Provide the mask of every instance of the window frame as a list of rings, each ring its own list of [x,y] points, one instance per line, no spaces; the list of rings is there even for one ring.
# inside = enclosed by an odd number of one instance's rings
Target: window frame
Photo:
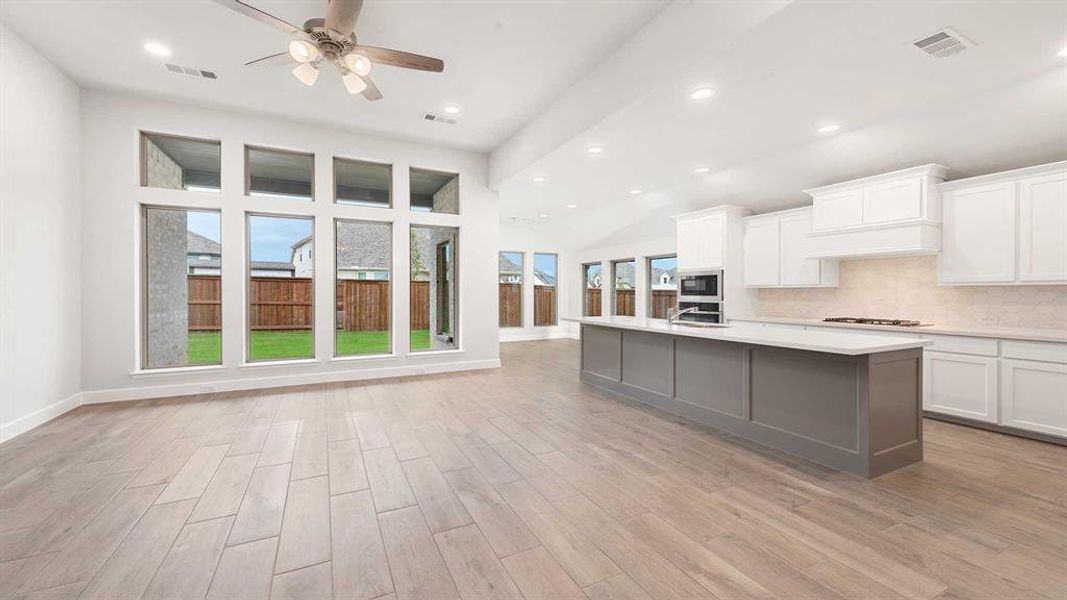
[[[610,305],[611,307],[610,316],[613,317],[617,316],[632,317],[636,316],[636,286],[637,282],[636,271],[636,257],[631,258],[615,259],[610,261],[611,293]],[[635,271],[634,284],[635,306],[633,315],[619,315],[617,308],[617,266],[622,263],[633,263]]]
[[[408,212],[427,214],[449,215],[458,216],[462,213],[462,197],[461,190],[460,173],[439,169],[420,167],[409,165],[408,170],[408,181],[409,185],[408,194]],[[415,210],[411,201],[411,175],[413,171],[418,171],[452,176],[456,181],[457,209],[457,213],[451,213],[437,212],[432,210],[426,211]]]
[[[393,179],[394,171],[394,163],[377,161],[366,159],[333,155],[331,163],[332,199],[332,205],[358,208],[381,209],[395,209],[395,188]],[[389,201],[387,206],[376,206],[369,204],[362,204],[355,201],[339,200],[338,195],[338,163],[348,163],[370,165],[388,168],[388,176],[389,186],[388,193]]]
[[[525,269],[526,253],[522,251],[514,251],[502,250],[498,252],[498,258],[508,254],[516,254],[520,256],[521,262],[519,266],[520,270],[519,291],[519,323],[516,325],[501,325],[500,321],[499,306],[498,309],[498,328],[503,329],[511,329],[522,328],[525,322],[524,315],[524,310],[525,304],[524,300],[525,280]],[[500,283],[499,280],[500,273],[498,260],[498,291]]]
[[[582,317],[597,316],[603,316],[603,309],[604,297],[603,285],[604,281],[603,274],[603,263],[600,261],[592,261],[594,262],[581,263],[581,288],[582,292],[581,303],[582,301],[581,311]],[[588,294],[590,288],[588,286],[588,267],[597,266],[601,269],[602,284],[600,288],[601,292],[600,315],[592,315],[586,313],[589,305]]]
[[[553,288],[555,292],[553,295],[553,308],[552,313],[554,317],[553,322],[540,324],[537,323],[537,304],[536,281],[533,282],[533,289],[534,293],[533,304],[533,327],[551,327],[558,326],[559,322],[559,284],[560,280],[559,271],[559,254],[552,252],[533,252],[533,273],[536,278],[537,266],[536,260],[538,255],[554,257],[555,272],[553,274],[555,282]]]
[[[222,250],[223,229],[221,209],[159,204],[138,203],[140,234],[140,249],[138,253],[139,267],[139,297],[138,308],[140,313],[139,324],[140,330],[139,334],[137,370],[155,372],[182,369],[218,368],[224,366],[224,313],[222,309],[222,282],[221,253],[220,256],[220,272],[219,359],[218,363],[192,364],[154,367],[148,365],[148,282],[148,210],[167,210],[172,211],[214,213],[219,216],[219,245]],[[188,278],[188,263],[186,259],[186,275]]]
[[[652,261],[656,260],[674,258],[677,262],[677,253],[671,254],[655,255],[646,257],[646,284],[647,288],[646,297],[646,316],[649,318],[659,318],[652,315],[653,304],[652,300],[653,294],[652,269]],[[675,289],[675,307],[677,307],[678,301],[677,289]]]
[[[429,333],[431,340],[431,347],[424,349],[414,350],[410,346],[411,321],[409,317],[407,334],[409,341],[407,355],[431,355],[431,353],[452,352],[463,352],[461,332],[462,332],[462,306],[460,258],[462,230],[462,226],[456,225],[442,225],[427,223],[408,222],[409,248],[407,268],[408,280],[410,286],[411,257],[410,250],[410,233],[414,228],[433,229],[449,229],[454,231],[451,262],[453,269],[451,289],[454,295],[454,309],[452,313],[454,324],[454,330],[451,334],[455,348],[437,349],[432,348],[432,339],[435,333],[432,329]],[[432,259],[437,260],[436,250]],[[435,306],[431,305],[430,310],[436,310]],[[410,311],[410,295],[408,310]]]
[[[395,223],[390,220],[379,220],[344,217],[333,217],[334,285],[334,309],[331,324],[334,333],[333,338],[333,359],[340,359],[377,358],[395,355],[395,318],[393,308],[393,303],[395,296],[396,279],[393,267],[394,254],[393,250]],[[337,293],[336,289],[339,281],[338,250],[338,225],[343,222],[384,225],[388,228],[389,236],[388,246],[389,250],[389,292],[388,301],[389,313],[388,317],[389,327],[387,334],[389,344],[385,353],[346,354],[342,355],[338,353],[337,344],[336,306],[337,298]],[[377,279],[357,279],[355,281],[377,281]]]
[[[311,243],[315,244],[315,215],[308,214],[278,213],[266,211],[245,210],[244,215],[245,261],[244,286],[244,326],[245,350],[244,365],[253,364],[257,365],[275,363],[283,364],[294,362],[313,362],[318,360],[316,352],[316,292],[315,263],[313,257],[311,268],[312,275],[310,287],[310,304],[311,308],[310,323],[311,339],[310,343],[311,351],[311,356],[261,359],[253,359],[251,348],[251,306],[252,252],[251,217],[259,217],[297,219],[308,220],[311,224]]]
[[[218,138],[205,138],[186,135],[139,129],[138,134],[138,158],[139,162],[138,171],[138,187],[147,189],[164,190],[209,194],[221,194],[223,190],[223,155],[222,140]],[[211,191],[199,190],[190,190],[184,187],[180,189],[166,188],[147,185],[147,144],[148,136],[160,137],[181,140],[208,143],[219,146],[219,189]]]
[[[317,198],[317,192],[315,182],[315,153],[313,152],[295,150],[255,144],[244,144],[244,196],[251,198],[286,200],[300,202],[314,202]],[[253,196],[251,188],[251,173],[250,154],[253,150],[258,151],[309,157],[311,161],[310,197],[306,199],[302,197],[284,194],[273,194],[263,193]]]

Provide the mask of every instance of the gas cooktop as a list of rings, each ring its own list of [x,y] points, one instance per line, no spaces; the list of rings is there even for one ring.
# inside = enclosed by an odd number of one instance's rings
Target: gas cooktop
[[[924,324],[918,321],[913,320],[893,319],[868,318],[846,317],[831,317],[822,319],[825,322],[850,323],[861,324],[891,326],[912,327],[923,326]]]

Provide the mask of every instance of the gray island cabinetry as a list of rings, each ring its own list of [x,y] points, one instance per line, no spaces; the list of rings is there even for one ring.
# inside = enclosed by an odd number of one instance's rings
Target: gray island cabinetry
[[[777,450],[868,478],[872,478],[922,459],[922,346],[930,342],[921,339],[850,333],[768,329],[750,326],[700,328],[641,318],[594,317],[573,319],[581,324],[581,381]]]

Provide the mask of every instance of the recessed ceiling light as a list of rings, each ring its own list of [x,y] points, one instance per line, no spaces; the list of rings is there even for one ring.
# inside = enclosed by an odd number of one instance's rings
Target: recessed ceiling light
[[[575,204],[569,204],[565,206],[569,209],[577,208],[576,207],[578,206]]]
[[[446,114],[453,115],[459,114],[462,110],[457,106],[453,105],[445,106],[443,110]]]
[[[632,195],[638,195],[642,193],[642,190],[640,189],[632,189],[628,192]]]
[[[714,96],[716,92],[711,88],[703,87],[695,90],[691,93],[691,98],[695,100],[701,100],[708,99]]]
[[[544,183],[546,180],[546,178],[542,176],[537,176],[532,178],[533,183]]]
[[[710,171],[710,167],[698,167],[694,169],[694,173],[701,174],[706,173]]]
[[[841,124],[828,124],[822,126],[817,129],[817,132],[823,134],[836,132],[841,128]]]
[[[603,147],[594,145],[595,146],[591,146],[587,147],[586,152],[590,154],[598,154],[603,152]]]
[[[538,216],[541,218],[548,218],[549,216],[550,215],[546,214],[543,213]]]
[[[1064,47],[1064,48],[1060,50],[1057,54],[1057,56],[1062,57],[1067,57],[1067,46]]]
[[[169,57],[171,53],[170,49],[160,43],[154,42],[148,42],[143,45],[145,50],[151,54],[162,57]]]

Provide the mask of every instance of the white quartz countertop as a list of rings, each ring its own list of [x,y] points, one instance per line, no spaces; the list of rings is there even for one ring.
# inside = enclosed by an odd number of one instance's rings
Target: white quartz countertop
[[[741,323],[748,322],[798,325],[816,327],[826,327],[898,332],[908,334],[955,335],[959,336],[1056,342],[1067,343],[1067,329],[1023,329],[974,326],[927,325],[914,327],[891,326],[825,322],[820,319],[766,316],[768,317],[746,317],[736,320]]]
[[[566,318],[562,320],[591,325],[691,337],[847,355],[860,355],[923,347],[932,342],[914,337],[897,337],[840,332],[766,328],[744,324],[707,327],[684,325],[668,325],[666,320],[635,317],[594,317]]]

